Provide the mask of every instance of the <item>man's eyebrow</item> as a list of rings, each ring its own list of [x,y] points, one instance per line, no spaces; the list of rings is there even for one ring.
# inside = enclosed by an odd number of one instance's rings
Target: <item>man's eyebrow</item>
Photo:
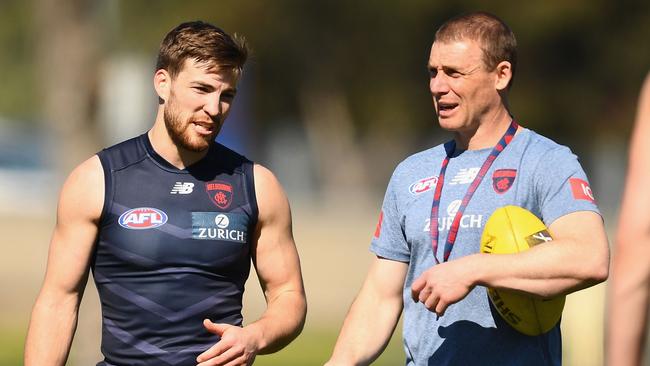
[[[195,80],[190,82],[191,86],[196,86],[207,89],[207,90],[212,91],[216,90],[216,87],[211,84],[199,80]],[[237,94],[237,89],[236,87],[232,87],[230,88],[223,89],[224,94],[225,93],[232,93],[233,95]]]
[[[442,66],[443,71],[448,72],[458,72],[463,73],[460,69],[460,68],[455,66],[449,65],[445,66]]]
[[[210,84],[206,83],[202,81],[197,80],[195,81],[191,81],[191,84],[195,86],[199,86],[210,89],[214,89],[214,86]]]

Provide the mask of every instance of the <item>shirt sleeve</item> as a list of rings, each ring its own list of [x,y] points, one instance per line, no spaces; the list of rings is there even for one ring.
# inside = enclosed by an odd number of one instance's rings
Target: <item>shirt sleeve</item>
[[[560,147],[547,152],[541,159],[535,172],[535,185],[536,195],[544,223],[548,226],[557,219],[567,214],[579,211],[592,211],[600,214],[595,198],[587,177],[576,156],[567,147]]]
[[[391,178],[386,191],[376,230],[371,242],[370,251],[381,257],[402,262],[410,262],[410,248],[406,239],[404,228],[405,217],[400,208],[398,199],[397,188],[398,185],[397,170]]]

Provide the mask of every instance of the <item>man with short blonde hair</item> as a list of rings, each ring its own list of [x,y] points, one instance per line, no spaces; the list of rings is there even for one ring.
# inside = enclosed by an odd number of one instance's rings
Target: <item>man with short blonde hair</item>
[[[516,39],[508,26],[493,14],[477,12],[453,18],[441,26],[432,45],[428,63],[430,91],[440,127],[453,133],[453,140],[409,157],[397,166],[388,184],[377,228],[370,247],[375,256],[363,285],[348,314],[328,365],[369,365],[384,350],[402,312],[404,316],[403,339],[407,365],[561,365],[561,338],[559,324],[548,332],[534,337],[521,334],[509,326],[489,303],[486,287],[509,290],[544,298],[562,295],[605,281],[608,274],[608,245],[601,217],[590,190],[586,175],[570,150],[519,125],[508,109],[507,93],[512,83],[516,61]],[[488,218],[496,209],[506,205],[516,205],[526,208],[542,219],[553,235],[554,241],[539,244],[524,252],[506,255],[479,254],[481,233]]]

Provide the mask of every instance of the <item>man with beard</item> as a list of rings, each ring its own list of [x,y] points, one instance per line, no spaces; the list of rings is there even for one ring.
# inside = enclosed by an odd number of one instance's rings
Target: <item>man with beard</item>
[[[159,105],[154,125],[147,133],[104,150],[81,164],[71,173],[62,189],[44,283],[33,310],[25,350],[25,365],[65,365],[76,325],[79,306],[90,268],[92,269],[102,306],[102,352],[105,358],[99,365],[250,365],[257,354],[274,352],[285,346],[300,333],[305,320],[306,304],[299,261],[292,234],[289,204],[279,183],[270,171],[214,141],[229,112],[247,55],[244,42],[207,23],[191,22],[180,25],[167,34],[160,47],[154,79]],[[241,311],[244,286],[252,259],[267,301],[267,308],[260,319],[243,327]]]

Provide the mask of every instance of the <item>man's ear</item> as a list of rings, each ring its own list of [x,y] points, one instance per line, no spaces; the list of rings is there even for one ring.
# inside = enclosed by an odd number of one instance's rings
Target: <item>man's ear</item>
[[[506,90],[512,78],[512,66],[510,62],[506,61],[501,61],[496,67],[496,74],[495,87],[498,91],[502,91]]]
[[[170,93],[171,83],[171,77],[169,73],[164,69],[160,69],[155,72],[154,77],[154,87],[159,98],[159,104],[164,104],[168,98]]]

